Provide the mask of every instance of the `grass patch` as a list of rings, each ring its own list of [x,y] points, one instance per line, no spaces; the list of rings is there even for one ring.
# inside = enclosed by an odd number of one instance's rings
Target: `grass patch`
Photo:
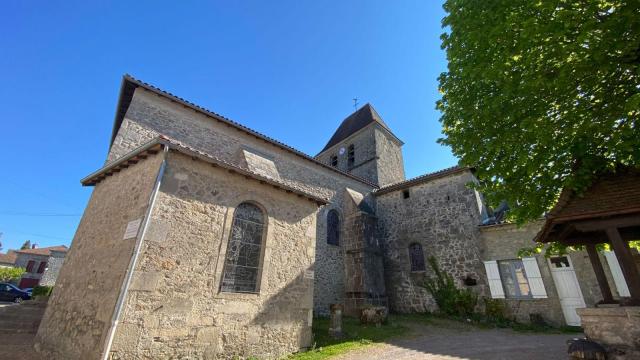
[[[398,323],[394,316],[390,316],[388,323],[378,327],[361,325],[358,319],[345,317],[343,320],[343,330],[345,337],[341,339],[334,339],[328,335],[329,322],[329,318],[315,318],[313,322],[314,344],[313,348],[306,352],[291,355],[288,359],[295,360],[318,360],[345,353],[354,349],[362,347],[394,337],[409,333],[409,328]]]

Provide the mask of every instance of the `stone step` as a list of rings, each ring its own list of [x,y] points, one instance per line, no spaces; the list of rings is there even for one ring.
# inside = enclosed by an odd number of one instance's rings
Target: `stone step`
[[[0,309],[0,334],[34,334],[36,333],[43,316],[46,309],[46,302],[31,301],[27,301],[17,305],[7,306]]]

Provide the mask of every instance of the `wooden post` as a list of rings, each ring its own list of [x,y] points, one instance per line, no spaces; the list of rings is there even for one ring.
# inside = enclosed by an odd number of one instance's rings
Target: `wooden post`
[[[605,229],[619,263],[630,293],[631,301],[631,305],[640,305],[640,274],[634,260],[630,249],[628,243],[622,240],[617,228],[614,227]]]
[[[608,304],[614,303],[610,287],[607,281],[606,276],[601,263],[595,244],[587,244],[586,247],[588,255],[592,266],[595,273],[598,284],[603,297],[603,303]]]

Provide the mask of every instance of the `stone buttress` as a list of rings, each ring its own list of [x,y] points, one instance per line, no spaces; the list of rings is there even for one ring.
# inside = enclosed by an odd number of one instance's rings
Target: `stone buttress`
[[[387,298],[384,280],[383,263],[383,252],[376,235],[377,219],[372,208],[364,199],[364,195],[347,188],[344,198],[344,241],[345,295],[344,302],[346,315],[353,316],[358,316],[361,308],[368,305],[376,305],[387,306]]]

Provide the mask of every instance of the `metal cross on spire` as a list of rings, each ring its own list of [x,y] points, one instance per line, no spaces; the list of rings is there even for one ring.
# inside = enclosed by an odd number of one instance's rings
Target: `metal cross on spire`
[[[357,110],[358,104],[358,98],[354,98],[352,99],[354,103],[354,109]]]

